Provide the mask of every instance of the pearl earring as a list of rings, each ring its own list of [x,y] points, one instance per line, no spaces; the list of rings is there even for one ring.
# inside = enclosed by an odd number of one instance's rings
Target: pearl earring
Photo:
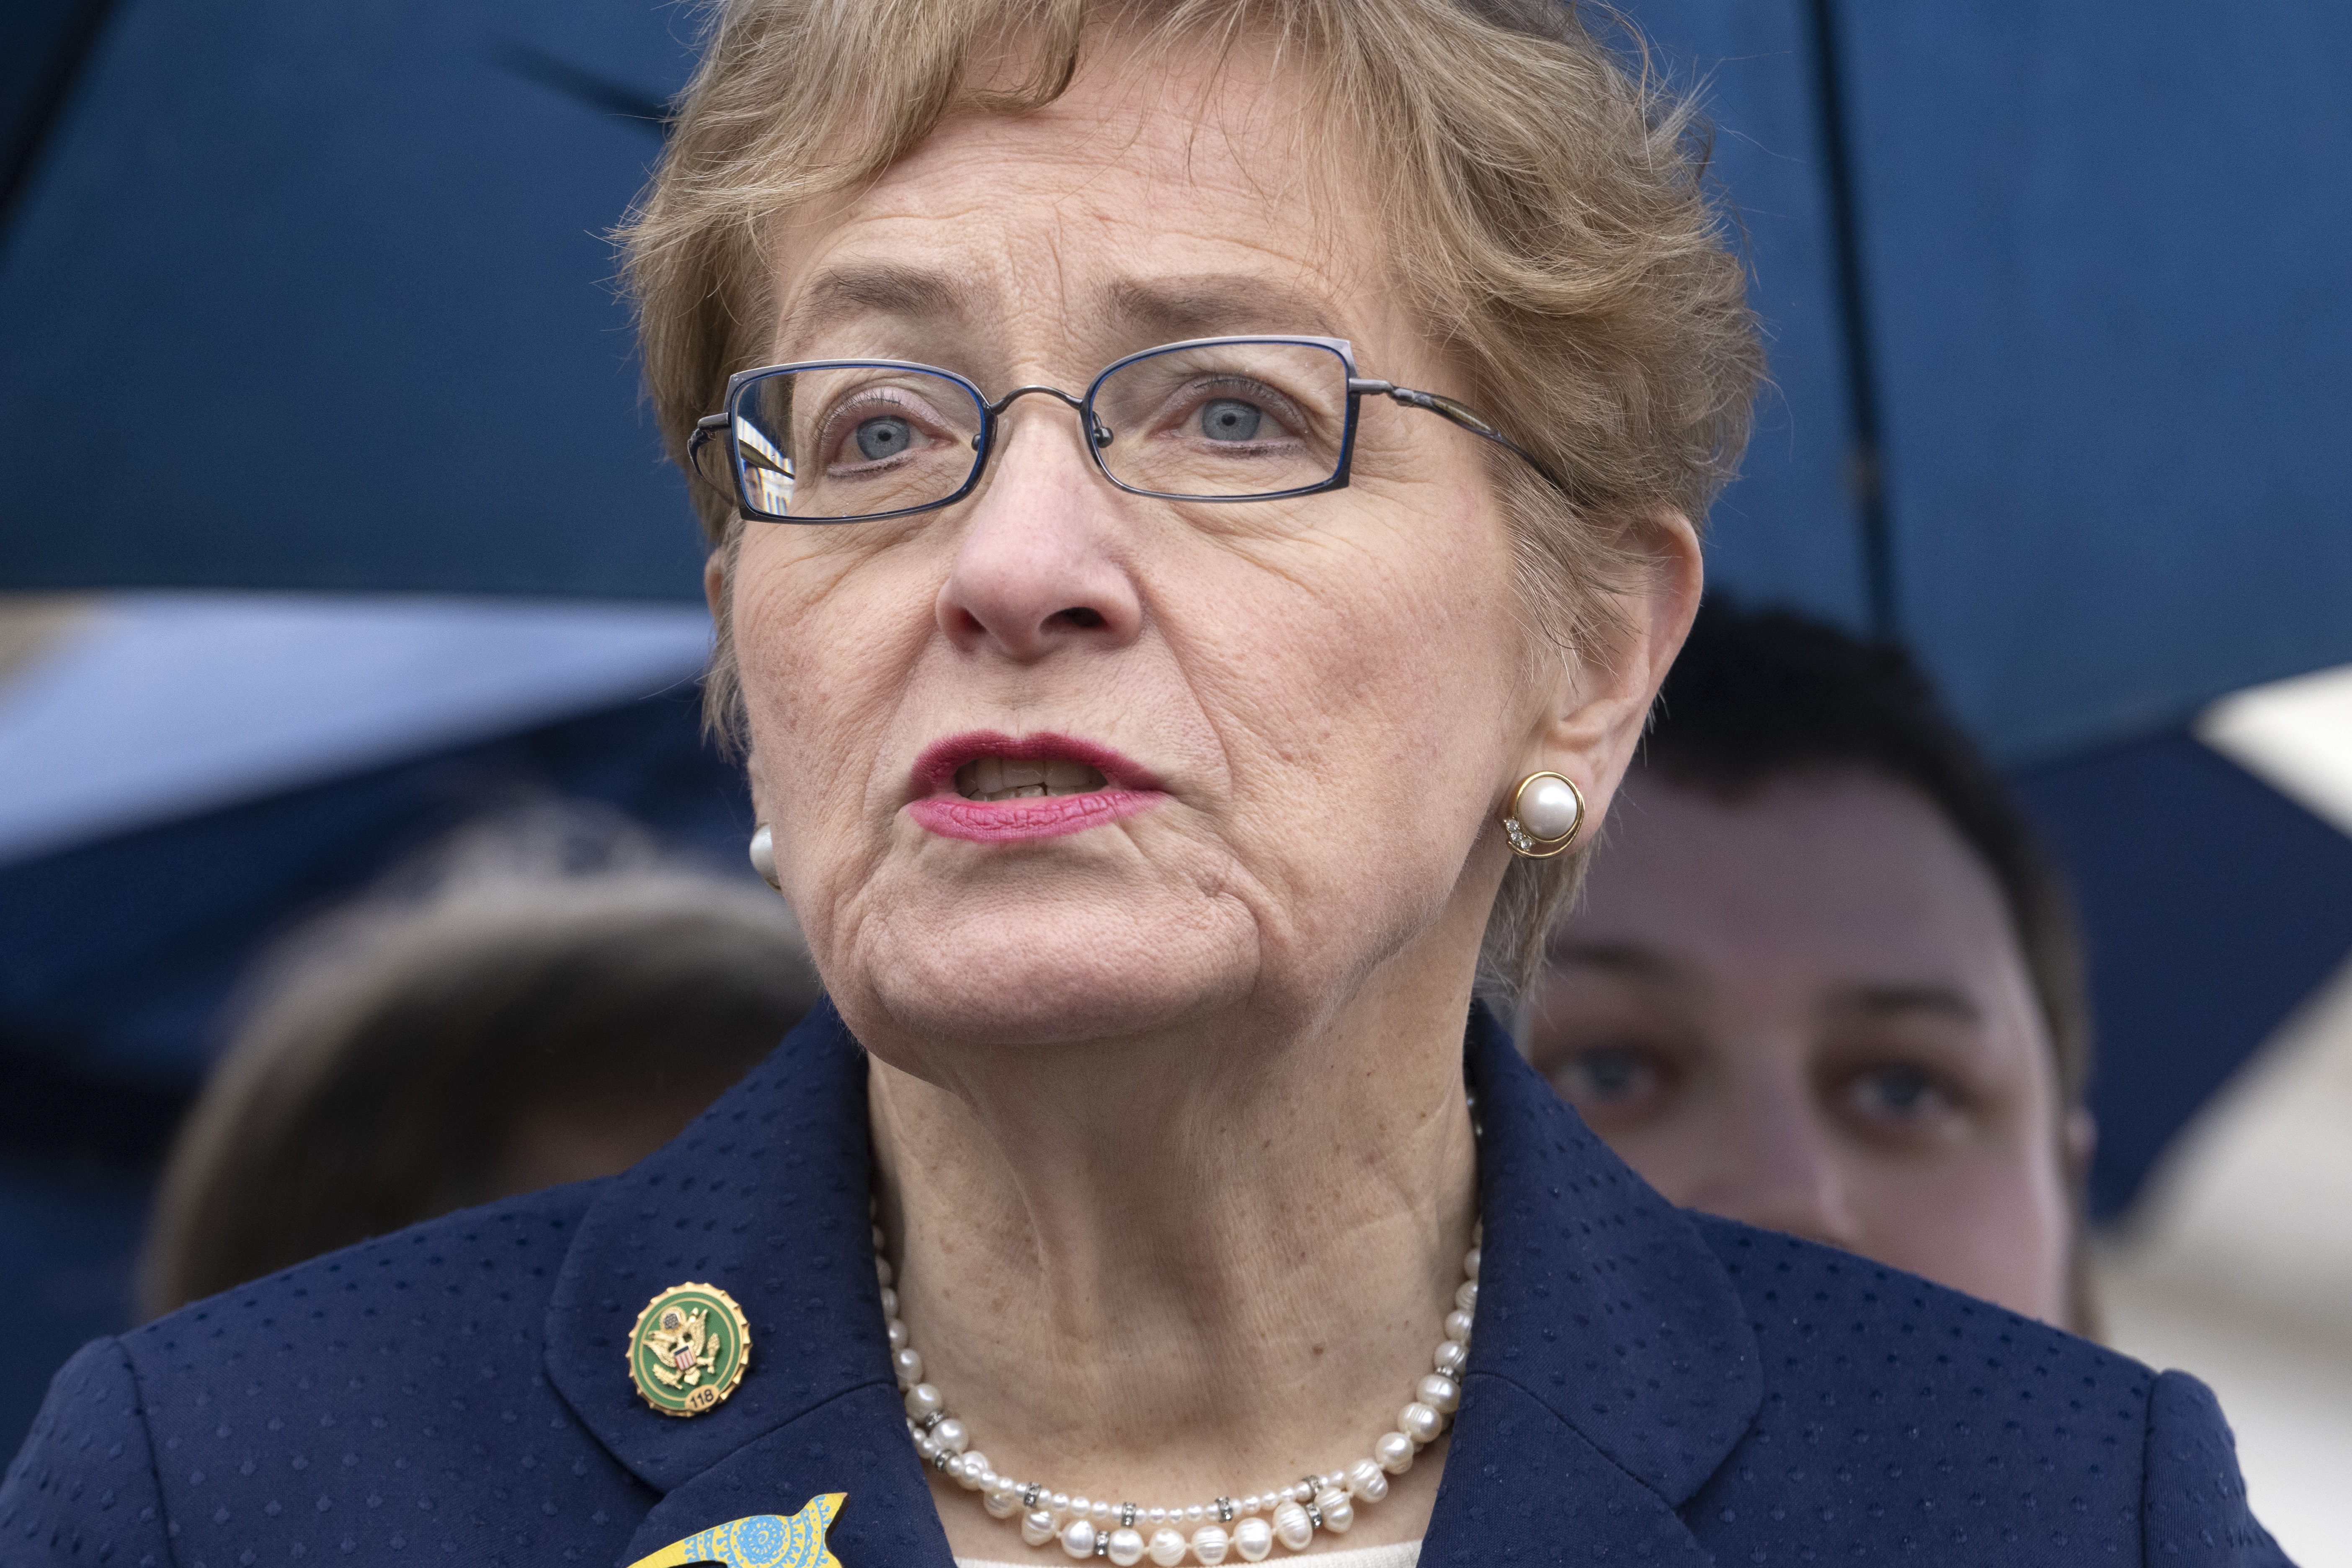
[[[758,824],[749,844],[748,852],[751,864],[762,880],[773,889],[781,891],[780,881],[775,868],[772,829],[763,822]]]
[[[1502,823],[1514,854],[1528,858],[1549,858],[1566,851],[1578,834],[1585,816],[1585,801],[1575,782],[1558,773],[1547,771],[1530,773],[1519,782]]]

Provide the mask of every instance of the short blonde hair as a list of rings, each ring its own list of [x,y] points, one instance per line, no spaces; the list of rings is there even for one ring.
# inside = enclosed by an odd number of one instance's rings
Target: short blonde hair
[[[1531,644],[1572,660],[1612,641],[1608,600],[1640,567],[1642,533],[1666,510],[1700,521],[1743,451],[1762,360],[1739,263],[1703,186],[1706,149],[1691,105],[1628,65],[1566,5],[1542,0],[722,0],[652,187],[622,232],[653,401],[670,452],[681,462],[695,419],[718,408],[728,375],[763,362],[775,323],[763,234],[781,213],[877,178],[952,112],[1022,113],[1055,100],[1105,28],[1150,47],[1257,45],[1306,86],[1315,121],[1381,176],[1381,236],[1395,283],[1431,336],[1466,369],[1475,406],[1567,481],[1564,498],[1510,463],[1493,468],[1517,536]],[[1490,986],[1517,990],[1539,963],[1541,933],[1575,890],[1584,855],[1513,863],[1489,927],[1485,970]],[[715,730],[738,734],[740,699],[724,613],[707,695]],[[694,482],[698,510],[726,569],[741,525],[730,498]],[[1026,72],[1005,79],[1006,39]]]

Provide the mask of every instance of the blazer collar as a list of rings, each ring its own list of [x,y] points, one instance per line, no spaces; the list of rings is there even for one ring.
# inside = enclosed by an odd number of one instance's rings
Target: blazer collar
[[[626,1562],[713,1523],[755,1512],[792,1513],[817,1491],[851,1493],[833,1533],[843,1563],[949,1566],[948,1548],[898,1407],[869,1240],[866,1055],[824,1002],[756,1070],[672,1143],[604,1186],[583,1220],[550,1301],[546,1363],[553,1384],[601,1443],[664,1500],[647,1518]],[[1485,1257],[1465,1397],[1423,1560],[1433,1565],[1493,1544],[1495,1487],[1533,1464],[1527,1485],[1511,1484],[1521,1526],[1596,1541],[1597,1517],[1644,1542],[1685,1537],[1672,1512],[1719,1466],[1762,1402],[1758,1347],[1727,1273],[1687,1220],[1610,1153],[1530,1068],[1483,1005],[1474,1010],[1465,1038],[1469,1080],[1478,1095]],[[691,1419],[661,1416],[637,1399],[627,1374],[625,1347],[639,1310],[659,1290],[689,1280],[717,1284],[735,1297],[751,1326],[751,1370],[726,1404]]]
[[[1468,1375],[1498,1378],[1515,1384],[1673,1506],[1680,1506],[1720,1464],[1761,1407],[1762,1376],[1755,1334],[1727,1272],[1688,1219],[1616,1157],[1521,1056],[1483,1004],[1474,1009],[1466,1039],[1468,1078],[1478,1097],[1483,1237],[1480,1288]],[[1465,1390],[1464,1426],[1478,1418]]]
[[[870,1238],[866,1058],[829,1002],[821,1002],[763,1062],[671,1143],[604,1184],[583,1217],[550,1300],[546,1360],[551,1381],[598,1440],[645,1483],[663,1492],[782,1426],[865,1384],[895,1390]],[[629,1376],[626,1346],[639,1312],[658,1291],[689,1281],[716,1285],[734,1297],[750,1324],[751,1361],[744,1380],[721,1405],[681,1419],[658,1414],[638,1397]]]

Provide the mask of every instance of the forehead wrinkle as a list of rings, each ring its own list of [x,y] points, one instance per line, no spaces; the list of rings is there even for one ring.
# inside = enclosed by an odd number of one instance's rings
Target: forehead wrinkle
[[[800,341],[844,321],[879,315],[918,322],[961,321],[972,314],[967,284],[951,274],[926,268],[883,261],[861,261],[828,267],[809,282],[778,327],[778,342]]]
[[[1268,331],[1332,337],[1342,336],[1333,326],[1320,301],[1307,292],[1270,279],[1242,275],[1206,275],[1143,281],[1118,279],[1101,289],[1104,313],[1134,330],[1170,341],[1252,331]]]

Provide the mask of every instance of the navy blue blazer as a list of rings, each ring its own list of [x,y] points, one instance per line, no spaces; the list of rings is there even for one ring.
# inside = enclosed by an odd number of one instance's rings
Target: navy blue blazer
[[[350,1248],[85,1348],[63,1371],[0,1493],[0,1563],[155,1568],[323,1568],[327,1563],[625,1564],[709,1525],[847,1492],[830,1540],[845,1568],[950,1568],[950,1555],[894,1387],[868,1242],[866,1058],[827,1005],[679,1139],[625,1175],[504,1202]],[[1469,1073],[1481,1099],[1484,1270],[1464,1400],[1422,1559],[1423,1564],[1878,1562],[2004,1564],[2284,1563],[2248,1510],[2229,1431],[2209,1391],[2017,1316],[1835,1250],[1672,1208],[1594,1139],[1481,1010],[1468,1030]],[[691,1279],[728,1289],[751,1321],[751,1370],[726,1405],[689,1420],[656,1415],[632,1392],[624,1348],[639,1310],[659,1289]]]

